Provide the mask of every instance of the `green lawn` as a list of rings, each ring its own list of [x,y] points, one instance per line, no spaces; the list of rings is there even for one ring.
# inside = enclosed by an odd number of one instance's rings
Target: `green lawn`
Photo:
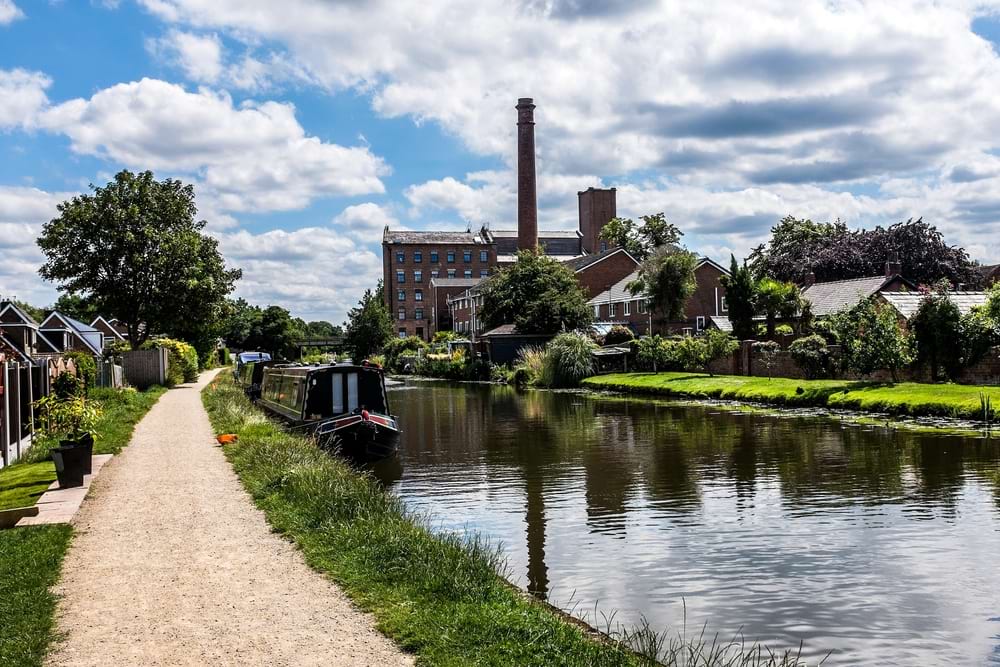
[[[108,389],[91,389],[89,397],[101,405],[102,413],[96,429],[98,434],[94,449],[94,454],[118,454],[129,441],[135,425],[167,389],[156,386],[142,392]],[[16,464],[0,470],[0,510],[36,504],[37,499],[56,478],[53,464],[49,459],[48,449],[56,444],[38,436],[35,444]]]
[[[715,376],[693,373],[670,372],[666,373],[629,373],[605,375],[588,378],[582,383],[585,388],[690,398],[710,398],[782,405],[828,407],[916,416],[945,416],[981,420],[980,391],[992,397],[994,420],[1000,405],[1000,387],[984,387],[966,385],[906,383],[886,384],[839,380],[806,380],[719,375]]]
[[[53,638],[55,628],[54,621],[55,597],[50,589],[59,577],[62,561],[72,536],[72,527],[63,525],[37,526],[0,531],[0,630],[0,665],[7,667],[30,667],[42,665],[48,647]]]
[[[694,638],[615,626],[614,641],[602,641],[514,588],[497,573],[505,567],[499,550],[480,539],[451,533],[439,535],[428,528],[426,519],[408,512],[399,498],[385,490],[374,478],[356,471],[301,436],[285,431],[254,408],[227,375],[211,383],[202,394],[216,433],[236,433],[240,440],[224,449],[240,479],[273,528],[295,542],[309,565],[336,581],[357,604],[374,615],[380,629],[417,657],[420,665],[595,665],[654,665],[630,649],[656,655],[668,665],[798,665],[794,656],[770,656],[755,645],[719,644]]]

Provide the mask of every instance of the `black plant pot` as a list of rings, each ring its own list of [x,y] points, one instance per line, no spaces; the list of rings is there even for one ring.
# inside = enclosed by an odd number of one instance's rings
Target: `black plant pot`
[[[66,488],[78,487],[83,486],[85,470],[85,460],[89,460],[85,448],[76,446],[51,448],[50,453],[55,465],[59,487]]]
[[[90,433],[85,433],[77,439],[66,439],[60,441],[60,447],[76,447],[85,450],[84,474],[92,474],[92,459],[94,442],[93,437]]]

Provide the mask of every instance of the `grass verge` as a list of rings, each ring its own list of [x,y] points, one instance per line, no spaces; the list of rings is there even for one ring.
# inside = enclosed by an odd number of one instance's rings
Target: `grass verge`
[[[162,387],[154,386],[142,392],[101,388],[90,390],[89,397],[100,405],[102,410],[96,429],[98,435],[94,448],[94,454],[118,454],[129,442],[136,423],[144,416],[166,390]],[[39,435],[36,442],[20,461],[0,471],[0,510],[32,505],[56,478],[54,465],[49,459],[49,449],[57,444]]]
[[[54,615],[56,599],[50,589],[58,580],[62,561],[72,536],[72,529],[68,524],[17,528],[0,532],[0,618],[2,622],[0,633],[0,665],[15,667],[30,667],[42,665],[48,647],[55,634]]]
[[[380,629],[426,665],[647,665],[662,659],[666,664],[705,665],[798,665],[795,655],[775,656],[759,646],[657,633],[644,626],[637,629],[609,628],[610,640],[585,629],[515,589],[501,575],[505,566],[499,550],[476,536],[432,533],[425,519],[408,511],[399,498],[385,491],[377,482],[317,448],[311,441],[283,430],[252,405],[227,375],[216,379],[203,391],[203,400],[217,433],[237,433],[239,441],[226,447],[226,454],[241,480],[274,529],[295,542],[309,565],[335,580],[357,604],[374,615]]]
[[[914,416],[942,416],[976,420],[983,420],[980,391],[990,396],[995,404],[1000,404],[1000,387],[984,387],[966,385],[910,383],[882,384],[857,381],[833,380],[807,380],[698,374],[672,372],[668,373],[624,373],[589,377],[582,383],[585,388],[655,395],[692,398],[708,398],[793,406],[824,407]],[[997,416],[994,408],[992,419]]]

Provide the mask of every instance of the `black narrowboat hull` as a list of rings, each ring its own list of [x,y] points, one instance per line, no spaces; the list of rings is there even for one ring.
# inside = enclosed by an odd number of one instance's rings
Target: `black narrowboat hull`
[[[398,449],[400,434],[393,418],[375,414],[365,418],[360,415],[352,414],[324,421],[316,427],[315,432],[321,446],[351,458],[367,461],[379,460],[394,455]]]

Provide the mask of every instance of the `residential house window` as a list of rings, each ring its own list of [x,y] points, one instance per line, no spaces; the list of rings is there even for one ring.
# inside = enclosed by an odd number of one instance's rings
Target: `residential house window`
[[[439,274],[439,270],[435,269],[431,271],[431,278],[433,279],[438,278]]]
[[[627,316],[631,315],[631,301],[625,301],[624,304],[624,316]]]
[[[727,312],[728,308],[727,301],[725,296],[721,297],[721,309],[723,312]]]
[[[593,315],[595,319],[596,320],[600,318],[600,306],[598,305],[594,305],[593,308]]]
[[[609,318],[612,318],[616,316],[617,312],[617,303],[609,303]]]
[[[472,252],[471,250],[467,250],[463,252],[463,259],[464,263],[471,263],[472,259]]]
[[[397,251],[396,254],[396,260],[397,264],[401,264],[405,262],[405,253],[402,251]]]
[[[400,301],[405,301],[406,296],[405,294],[405,290],[401,289],[397,291],[397,300]]]
[[[480,261],[486,263],[484,262],[488,262],[489,257],[488,255],[488,251],[484,250],[480,251]]]
[[[417,270],[419,271],[414,271],[414,282],[419,283],[423,282],[422,281],[422,271]]]
[[[700,331],[704,330],[705,326],[705,316],[696,316],[696,331]]]
[[[401,284],[405,283],[405,272],[403,271],[397,271],[396,275],[397,283]]]
[[[405,328],[399,328],[398,331],[398,337],[401,338],[406,338],[407,336],[407,332]]]
[[[472,278],[472,271],[471,269],[467,269],[465,270],[464,271],[464,277],[467,278]]]
[[[415,301],[422,301],[422,289],[416,289],[415,292]]]
[[[447,252],[447,263],[454,263],[455,261],[455,251],[451,250]]]
[[[423,320],[423,309],[418,307],[415,311],[415,319],[418,320]]]
[[[454,269],[448,269],[447,272],[447,277],[450,278],[455,278],[456,276],[456,270]]]
[[[645,299],[642,299],[638,300],[638,312],[643,315],[646,311],[646,301]]]
[[[398,320],[402,321],[406,319],[406,313],[405,308],[399,308],[398,311]]]
[[[430,256],[430,262],[433,263],[438,263],[439,259],[439,253],[436,251],[431,251]]]
[[[480,278],[484,278],[487,277],[488,273],[488,270],[486,269],[481,269],[480,272]]]
[[[413,256],[413,262],[416,263],[421,263],[422,261],[422,251],[414,251]]]

